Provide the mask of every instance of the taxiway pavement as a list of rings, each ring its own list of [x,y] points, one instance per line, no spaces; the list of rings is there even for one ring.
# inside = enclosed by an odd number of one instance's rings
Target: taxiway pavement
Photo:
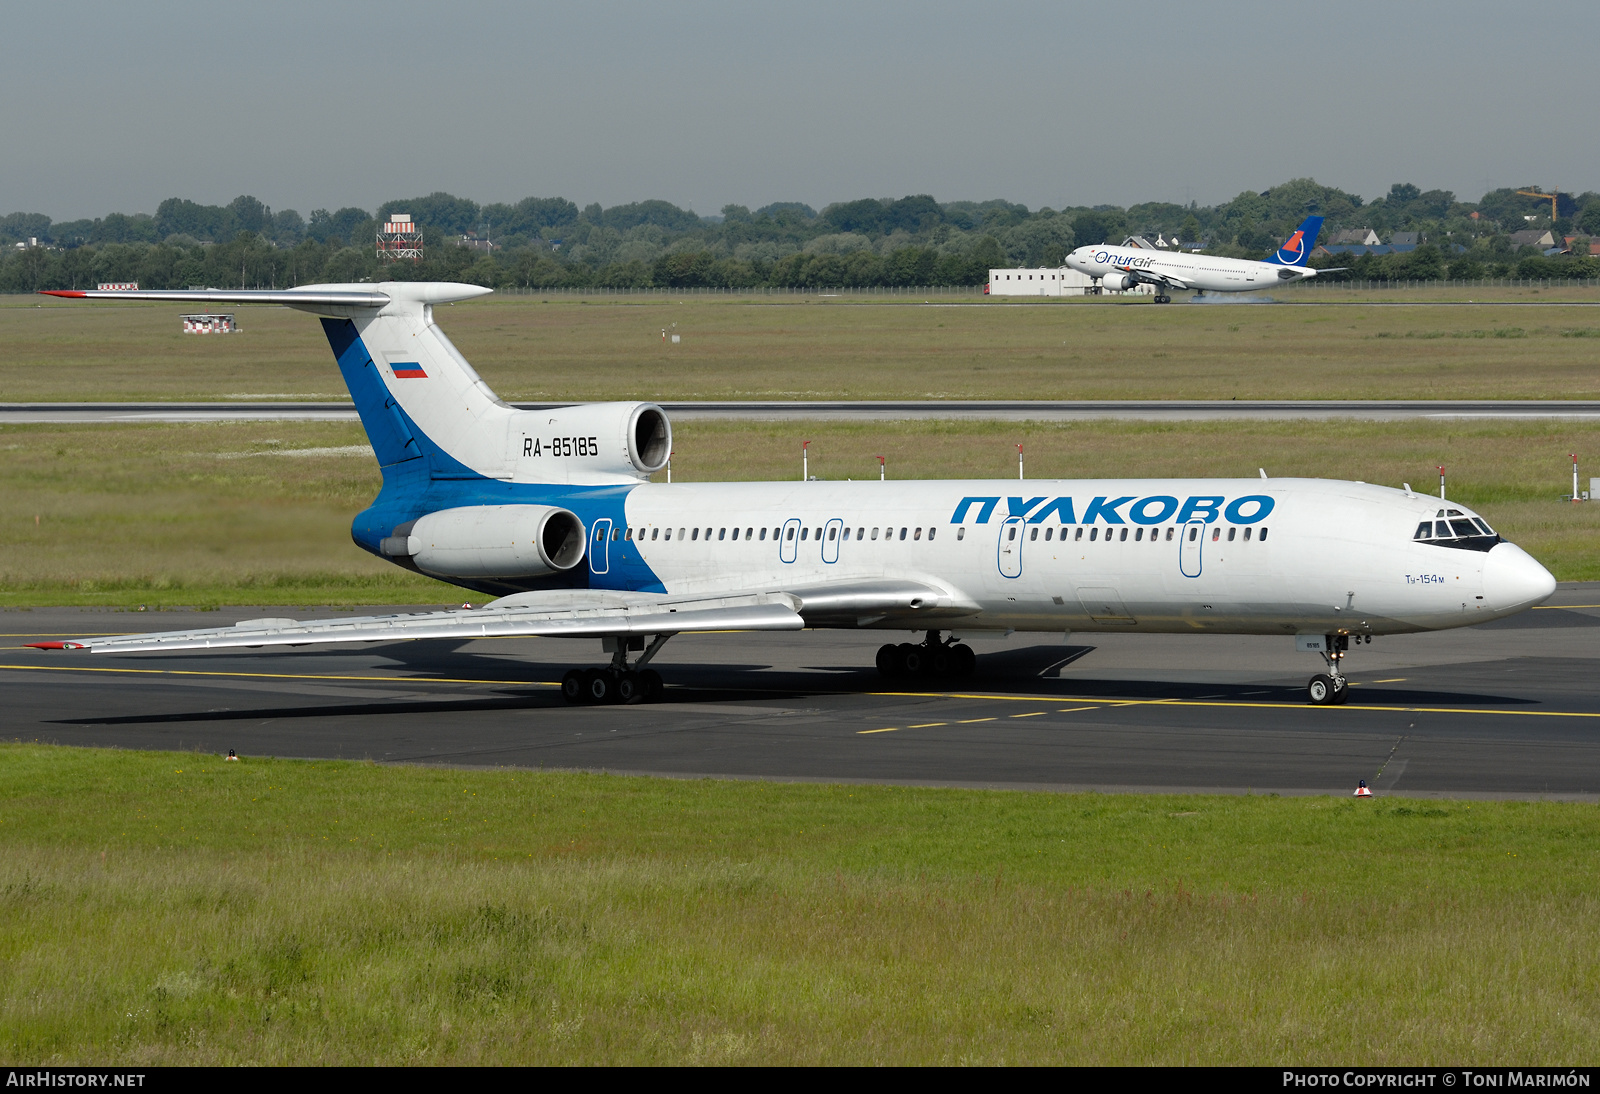
[[[1347,707],[1309,707],[1302,688],[1321,661],[1295,652],[1289,639],[1218,636],[1036,635],[973,639],[981,670],[973,680],[884,682],[871,667],[878,644],[907,637],[890,631],[679,636],[655,663],[668,680],[668,702],[640,706],[568,707],[555,686],[566,667],[601,662],[597,642],[539,639],[395,643],[359,649],[117,656],[27,649],[25,642],[82,635],[220,625],[262,614],[324,617],[337,612],[240,609],[201,613],[41,609],[0,611],[0,679],[5,739],[66,744],[476,766],[507,766],[714,777],[978,786],[1022,789],[1350,794],[1363,777],[1382,795],[1600,799],[1600,584],[1566,584],[1546,607],[1479,628],[1376,640],[1352,650],[1345,666],[1355,685]]]

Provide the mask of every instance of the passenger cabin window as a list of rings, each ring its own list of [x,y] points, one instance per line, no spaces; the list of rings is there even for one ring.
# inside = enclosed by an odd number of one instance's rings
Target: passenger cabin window
[[[879,536],[879,527],[873,527],[871,531],[871,540],[876,541]]]
[[[1169,542],[1173,540],[1175,531],[1175,527],[1169,527],[1166,531],[1165,539]]]
[[[1235,539],[1237,529],[1232,527],[1228,528],[1228,534],[1227,538],[1229,542],[1233,542]]]
[[[928,531],[928,539],[930,542],[934,539],[937,529],[930,527]]]
[[[900,529],[899,539],[903,541],[907,538],[907,534],[908,530],[905,526]]]
[[[1219,528],[1214,528],[1212,538],[1215,543],[1220,537],[1221,530],[1219,526]]]
[[[726,539],[727,528],[720,528],[718,534],[718,540],[722,541]],[[710,528],[708,529],[707,534],[709,539]]]
[[[1268,528],[1263,527],[1260,532],[1258,539],[1260,541],[1265,541],[1267,537],[1268,532]]]
[[[856,538],[858,542],[865,537],[865,527],[858,527],[856,530]]]
[[[1075,531],[1074,540],[1081,540],[1083,537],[1084,529],[1080,525]]]
[[[801,541],[807,541],[810,529],[802,527],[800,531],[800,537]]]
[[[1030,540],[1035,541],[1038,539],[1039,531],[1038,527],[1035,527],[1030,530]]]
[[[699,537],[699,531],[698,527],[693,530],[691,538],[692,540],[697,541]]]
[[[1197,538],[1199,529],[1196,527],[1191,527],[1189,530],[1189,541],[1194,542]]]
[[[1098,527],[1091,527],[1089,537],[1090,541],[1093,542],[1097,539],[1098,531]]]
[[[919,541],[921,540],[922,534],[923,529],[919,526],[915,531],[913,538],[914,540]]]
[[[957,533],[957,540],[960,541],[964,540],[964,536],[965,530],[964,526],[959,526]]]
[[[788,531],[787,535],[787,539],[791,541],[795,538],[795,529],[791,527]]]
[[[1125,542],[1128,537],[1128,529],[1125,527],[1119,530],[1119,542]]]
[[[828,540],[831,542],[835,540],[837,536],[837,529],[833,528],[829,528],[828,533]]]

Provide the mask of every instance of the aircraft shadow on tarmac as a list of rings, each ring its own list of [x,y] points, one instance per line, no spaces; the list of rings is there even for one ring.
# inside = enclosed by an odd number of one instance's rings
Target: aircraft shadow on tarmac
[[[821,695],[847,695],[886,691],[1024,694],[1042,698],[1128,700],[1136,702],[1193,701],[1303,704],[1305,690],[1299,685],[1075,678],[1062,679],[1059,671],[1095,650],[1092,646],[1039,645],[981,655],[976,675],[951,687],[944,681],[916,679],[884,681],[874,669],[857,666],[811,666],[801,671],[774,670],[769,664],[693,663],[672,666],[666,704],[766,701],[796,701]],[[424,698],[60,719],[55,725],[125,725],[362,716],[561,709],[567,706],[555,688],[513,689],[516,683],[541,674],[552,677],[567,667],[518,661],[502,666],[493,658],[456,652],[462,643],[427,643],[432,650],[418,650],[419,641],[386,655],[422,675],[446,671],[465,672],[489,684],[503,666],[509,687],[496,689],[496,695],[447,700]],[[1538,706],[1528,698],[1447,690],[1402,689],[1366,686],[1352,696],[1351,706],[1489,708]],[[405,676],[396,676],[395,684],[407,684]]]

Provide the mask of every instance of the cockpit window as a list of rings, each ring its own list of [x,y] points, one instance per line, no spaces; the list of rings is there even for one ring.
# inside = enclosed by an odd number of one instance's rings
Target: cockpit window
[[[1414,541],[1427,543],[1433,546],[1486,552],[1502,540],[1485,521],[1469,516],[1459,509],[1441,509],[1436,516],[1453,518],[1419,522],[1413,537]]]

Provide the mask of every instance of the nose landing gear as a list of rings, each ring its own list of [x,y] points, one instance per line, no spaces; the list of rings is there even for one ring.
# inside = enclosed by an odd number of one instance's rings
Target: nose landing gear
[[[878,649],[876,665],[881,675],[889,680],[922,676],[952,678],[964,678],[972,675],[976,668],[976,657],[971,648],[954,640],[942,641],[938,630],[930,630],[922,643],[887,644]]]
[[[613,655],[611,664],[604,668],[571,669],[562,676],[561,687],[563,698],[570,704],[629,704],[660,701],[664,696],[664,681],[656,670],[643,667],[672,635],[657,635],[630,668],[627,659],[628,648],[642,649],[642,639],[635,640],[627,638],[604,639],[606,647]]]
[[[1328,667],[1328,672],[1315,674],[1307,684],[1307,696],[1310,703],[1317,705],[1341,705],[1349,700],[1349,684],[1340,667],[1352,637],[1351,635],[1326,635],[1321,653]],[[1354,635],[1354,640],[1359,644],[1363,639],[1363,635]],[[1365,635],[1365,641],[1370,644],[1371,636]]]

